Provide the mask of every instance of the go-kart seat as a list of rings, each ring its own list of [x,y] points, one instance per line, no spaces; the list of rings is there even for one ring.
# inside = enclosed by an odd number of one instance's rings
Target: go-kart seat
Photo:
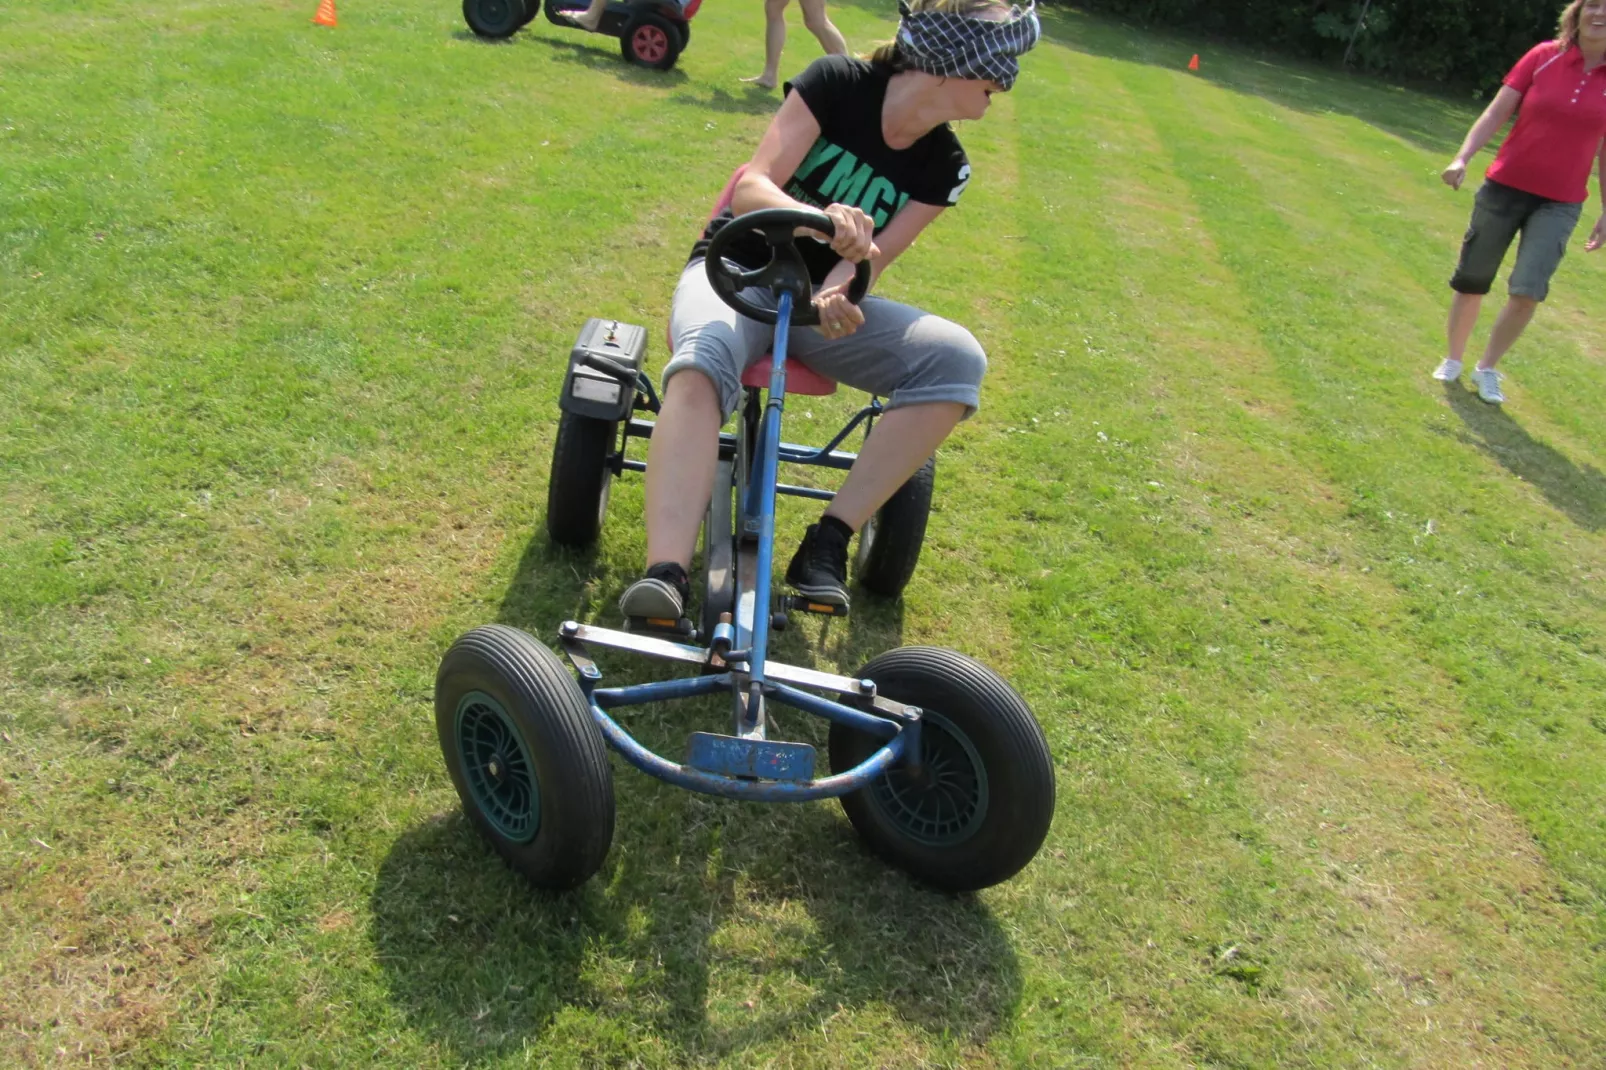
[[[808,396],[828,396],[836,393],[837,385],[835,381],[813,370],[794,356],[787,361],[787,393]],[[743,373],[741,380],[743,386],[762,389],[769,386],[774,355],[767,353],[763,358],[750,365]],[[721,192],[709,216],[710,221],[730,205],[736,185],[748,166],[744,164],[736,169]],[[668,340],[672,352],[673,340],[671,336]]]

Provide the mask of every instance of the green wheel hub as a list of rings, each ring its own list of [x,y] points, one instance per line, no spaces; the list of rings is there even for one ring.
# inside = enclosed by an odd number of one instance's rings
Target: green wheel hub
[[[990,796],[985,766],[970,739],[947,719],[929,710],[923,713],[920,733],[921,772],[912,776],[907,768],[901,765],[871,784],[869,795],[873,805],[910,840],[932,848],[947,848],[964,842],[978,830],[986,817]]]
[[[464,773],[473,802],[499,834],[515,844],[533,840],[540,826],[540,799],[535,768],[521,734],[500,702],[484,692],[472,691],[461,697],[455,717],[457,743]]]

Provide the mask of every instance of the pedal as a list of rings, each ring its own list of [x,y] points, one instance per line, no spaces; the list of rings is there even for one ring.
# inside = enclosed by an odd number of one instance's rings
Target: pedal
[[[752,778],[793,782],[808,782],[813,780],[816,753],[814,747],[804,743],[750,739],[699,732],[693,732],[688,740],[687,765],[704,772],[734,778]]]
[[[849,607],[844,605],[834,605],[815,601],[805,596],[793,595],[783,597],[780,601],[784,610],[796,610],[821,615],[840,617],[845,617],[849,615]]]
[[[697,628],[689,618],[683,617],[677,619],[630,616],[626,621],[626,630],[630,632],[658,635],[679,640],[694,641],[698,638]]]

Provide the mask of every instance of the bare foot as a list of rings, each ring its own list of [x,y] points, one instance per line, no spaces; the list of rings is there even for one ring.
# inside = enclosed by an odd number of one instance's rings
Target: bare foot
[[[741,82],[754,85],[765,90],[772,90],[776,88],[777,82],[774,76],[762,75],[750,77],[740,79]]]

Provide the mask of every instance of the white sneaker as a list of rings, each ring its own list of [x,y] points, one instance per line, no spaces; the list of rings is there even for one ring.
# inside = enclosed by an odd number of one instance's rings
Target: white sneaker
[[[1476,387],[1479,398],[1489,404],[1501,404],[1506,400],[1500,386],[1502,376],[1497,370],[1492,368],[1486,369],[1474,367],[1472,374],[1472,381]]]
[[[1432,374],[1433,379],[1444,382],[1456,382],[1462,374],[1463,362],[1446,357]]]

